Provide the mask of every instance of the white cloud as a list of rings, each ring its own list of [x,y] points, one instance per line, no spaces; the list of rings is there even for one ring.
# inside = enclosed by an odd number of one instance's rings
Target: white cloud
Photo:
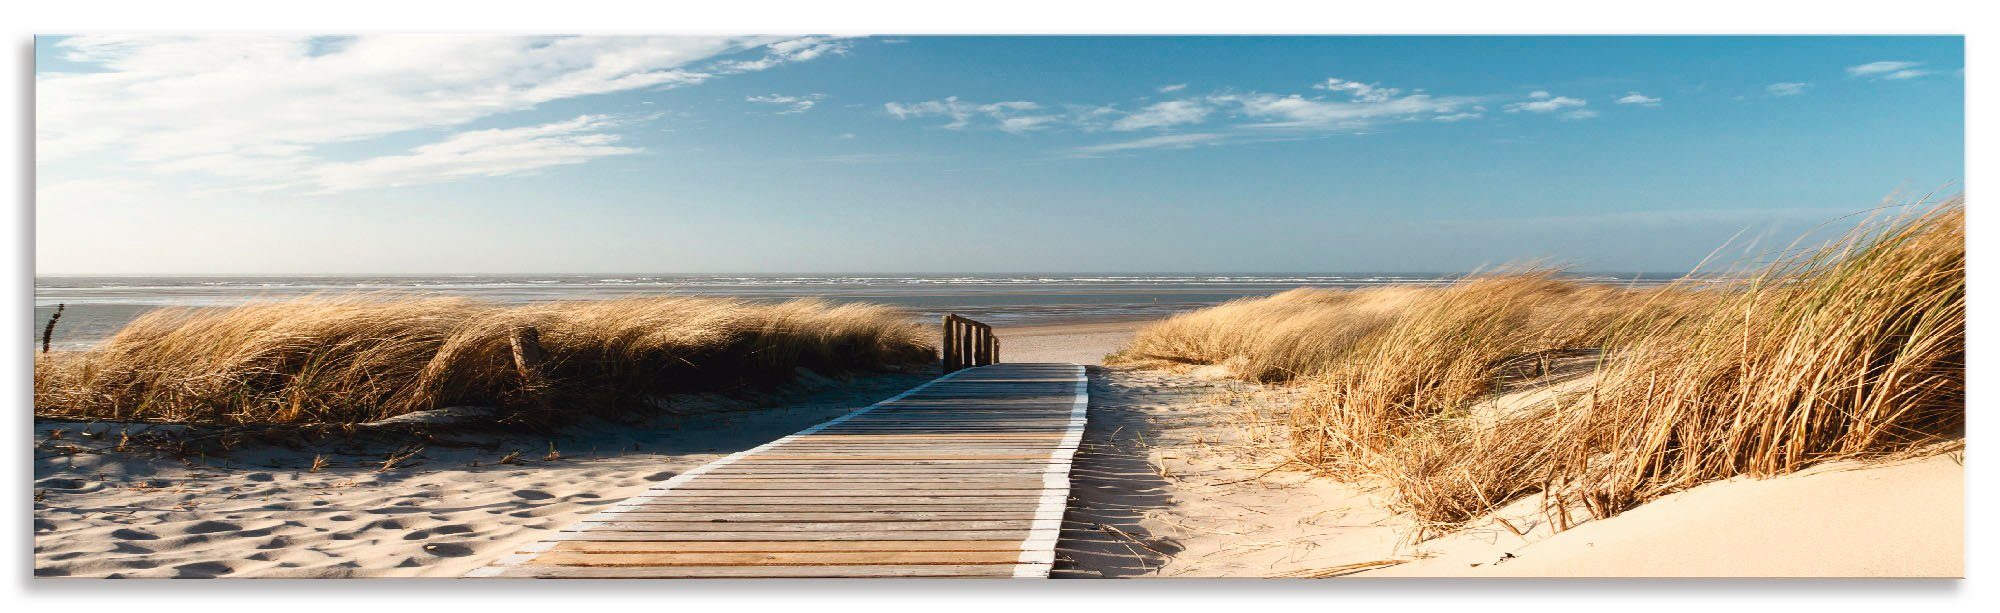
[[[1658,106],[1661,102],[1660,98],[1646,96],[1638,92],[1628,92],[1627,94],[1617,99],[1615,103],[1623,105],[1637,105],[1651,107]]]
[[[1597,111],[1589,109],[1579,109],[1562,114],[1563,119],[1577,120],[1593,118],[1599,115]]]
[[[1922,63],[1905,61],[1877,61],[1848,67],[1846,71],[1850,76],[1877,79],[1902,80],[1915,78],[1927,75],[1930,71],[1916,68]]]
[[[1212,133],[1191,133],[1156,136],[1132,140],[1077,147],[1070,150],[1074,156],[1087,157],[1111,153],[1136,150],[1170,148],[1189,148],[1197,145],[1214,143],[1224,139],[1223,135]]]
[[[1004,131],[1012,133],[1020,133],[1048,128],[1060,118],[1050,115],[1032,115],[1030,116],[1019,116],[1000,118],[999,128]]]
[[[1415,94],[1398,97],[1383,97],[1376,95],[1382,90],[1372,89],[1365,92],[1349,89],[1354,95],[1354,99],[1342,100],[1262,93],[1216,96],[1211,101],[1232,104],[1241,115],[1261,121],[1249,127],[1305,129],[1359,129],[1384,121],[1425,119],[1431,116],[1448,116],[1462,114],[1462,110],[1476,102],[1476,98],[1458,97],[1435,97],[1425,94]]]
[[[1129,131],[1199,123],[1209,115],[1212,109],[1202,102],[1195,100],[1173,100],[1154,104],[1120,118],[1112,123],[1110,129],[1118,131]]]
[[[619,136],[602,132],[619,121],[603,115],[586,115],[565,121],[525,127],[467,131],[410,150],[407,154],[376,157],[353,162],[326,163],[311,169],[309,174],[322,193],[442,182],[472,176],[497,176],[525,173],[549,167],[581,163],[601,157],[639,153],[640,149],[618,145]]]
[[[766,70],[783,64],[813,60],[826,55],[843,55],[849,50],[848,44],[840,40],[821,37],[804,37],[770,43],[765,46],[766,54],[757,60],[731,61],[720,63],[717,68],[722,72],[748,72]]]
[[[811,110],[819,101],[824,99],[825,95],[821,93],[813,93],[800,96],[794,96],[774,94],[746,97],[746,101],[755,103],[777,105],[783,107],[777,114],[800,114]]]
[[[452,127],[562,99],[616,92],[689,85],[727,73],[758,69],[839,52],[840,44],[822,39],[686,37],[557,37],[381,35],[333,38],[258,36],[88,36],[63,39],[55,44],[70,61],[92,64],[94,72],[44,73],[37,76],[37,149],[42,164],[100,152],[160,173],[203,173],[265,186],[292,182],[324,163],[315,150],[324,145],[364,141],[388,135]],[[725,56],[763,49],[761,60],[729,62]],[[457,145],[477,145],[479,131]],[[481,160],[467,152],[456,159]],[[483,165],[468,174],[487,174]]]
[[[1029,115],[1030,112],[1042,110],[1042,105],[1028,101],[1007,101],[991,103],[970,103],[953,96],[940,100],[933,100],[911,103],[890,102],[884,105],[884,110],[897,119],[932,117],[942,117],[951,120],[940,127],[955,130],[962,130],[972,126],[975,121],[990,121],[997,127],[1012,132],[1019,132],[1042,128],[1058,119],[1052,115]]]
[[[1221,115],[1236,121],[1236,127],[1266,130],[1359,130],[1385,121],[1460,121],[1483,116],[1484,108],[1476,108],[1477,98],[1432,96],[1424,93],[1402,94],[1402,90],[1330,78],[1314,87],[1332,93],[1312,97],[1258,92],[1216,94],[1157,102],[1129,112],[1110,105],[1065,105],[1060,112],[1040,103],[1022,100],[982,104],[964,101],[956,97],[912,103],[885,103],[885,112],[898,119],[937,117],[949,120],[940,127],[957,130],[975,127],[990,127],[1012,132],[1065,128],[1087,131],[1129,131],[1176,128],[1206,123]]]
[[[1157,90],[1160,93],[1170,93],[1182,90],[1186,88],[1189,84],[1183,83],[1160,86]]]
[[[1594,111],[1586,114],[1580,109],[1588,105],[1586,101],[1565,96],[1554,96],[1545,91],[1535,91],[1530,94],[1531,101],[1508,104],[1504,108],[1505,112],[1512,113],[1524,112],[1535,113],[1552,113],[1560,111],[1571,110],[1567,115],[1573,118],[1586,118],[1595,115]]]
[[[1423,93],[1402,94],[1404,90],[1334,78],[1329,78],[1313,87],[1345,98],[1319,96],[1310,98],[1296,94],[1286,95],[1262,93],[1216,95],[1209,98],[1210,103],[1227,105],[1241,115],[1260,121],[1249,127],[1297,129],[1362,129],[1380,122],[1432,119],[1455,121],[1476,118],[1480,113],[1464,111],[1478,103],[1477,97],[1435,96]]]
[[[1770,84],[1765,87],[1766,91],[1769,95],[1781,97],[1799,95],[1805,93],[1812,84],[1801,82],[1780,82]]]
[[[1362,83],[1334,78],[1329,78],[1325,81],[1313,86],[1314,89],[1349,92],[1355,100],[1365,102],[1384,102],[1400,94],[1402,90],[1395,88],[1384,88],[1371,84]]]

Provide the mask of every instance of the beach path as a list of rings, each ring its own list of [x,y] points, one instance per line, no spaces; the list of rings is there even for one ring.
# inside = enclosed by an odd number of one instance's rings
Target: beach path
[[[1085,368],[1074,364],[1007,363],[956,371],[888,399],[772,442],[684,472],[561,531],[556,537],[526,546],[466,576],[540,578],[958,577],[1047,577],[1068,496],[1070,461],[1083,433],[1088,402]]]

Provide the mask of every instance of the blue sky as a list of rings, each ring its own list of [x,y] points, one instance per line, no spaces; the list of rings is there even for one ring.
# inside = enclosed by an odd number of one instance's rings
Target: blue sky
[[[559,38],[394,36],[382,37],[45,37],[37,40],[37,274],[117,273],[842,272],[1456,272],[1534,259],[1595,271],[1682,272],[1734,237],[1728,257],[1767,252],[1832,218],[1944,187],[1964,175],[1963,43],[1959,37],[1275,37]]]

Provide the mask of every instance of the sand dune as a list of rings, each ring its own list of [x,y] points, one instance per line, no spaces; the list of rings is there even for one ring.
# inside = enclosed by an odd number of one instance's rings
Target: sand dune
[[[1958,577],[1964,576],[1964,467],[1955,456],[1938,456],[1885,466],[1844,461],[1777,478],[1761,480],[1742,478],[1708,484],[1646,504],[1620,515],[1588,523],[1551,536],[1543,529],[1531,531],[1525,539],[1501,531],[1488,522],[1421,546],[1423,554],[1435,556],[1362,576],[1699,577]]]
[[[817,389],[794,390],[761,402],[686,398],[694,414],[635,427],[600,422],[569,429],[552,440],[561,458],[547,460],[552,439],[523,436],[459,435],[431,442],[393,470],[379,471],[381,462],[407,442],[332,442],[301,448],[249,447],[225,457],[174,459],[142,451],[114,452],[120,428],[45,421],[36,425],[35,575],[83,577],[351,577],[458,576],[521,544],[535,541],[599,508],[635,494],[680,471],[775,438],[892,395],[928,379],[930,375],[898,375],[822,384]],[[315,473],[308,468],[322,453],[330,465]],[[519,451],[517,464],[499,464],[503,456]]]

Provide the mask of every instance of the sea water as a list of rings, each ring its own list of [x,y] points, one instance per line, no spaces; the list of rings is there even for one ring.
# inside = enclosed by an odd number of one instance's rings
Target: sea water
[[[324,295],[384,292],[416,296],[457,297],[507,303],[654,296],[718,296],[770,301],[812,297],[838,302],[871,302],[903,307],[914,316],[932,320],[951,312],[999,327],[1153,319],[1236,299],[1267,295],[1299,287],[1354,288],[1392,284],[1433,284],[1449,282],[1457,275],[1419,274],[1043,274],[837,274],[815,275],[759,274],[666,275],[652,274],[498,275],[183,276],[52,276],[36,278],[34,339],[59,304],[66,306],[54,337],[58,348],[83,348],[97,343],[146,311],[166,306],[223,306]],[[1669,276],[1632,274],[1578,274],[1579,279],[1603,283],[1656,284],[1672,280]]]

